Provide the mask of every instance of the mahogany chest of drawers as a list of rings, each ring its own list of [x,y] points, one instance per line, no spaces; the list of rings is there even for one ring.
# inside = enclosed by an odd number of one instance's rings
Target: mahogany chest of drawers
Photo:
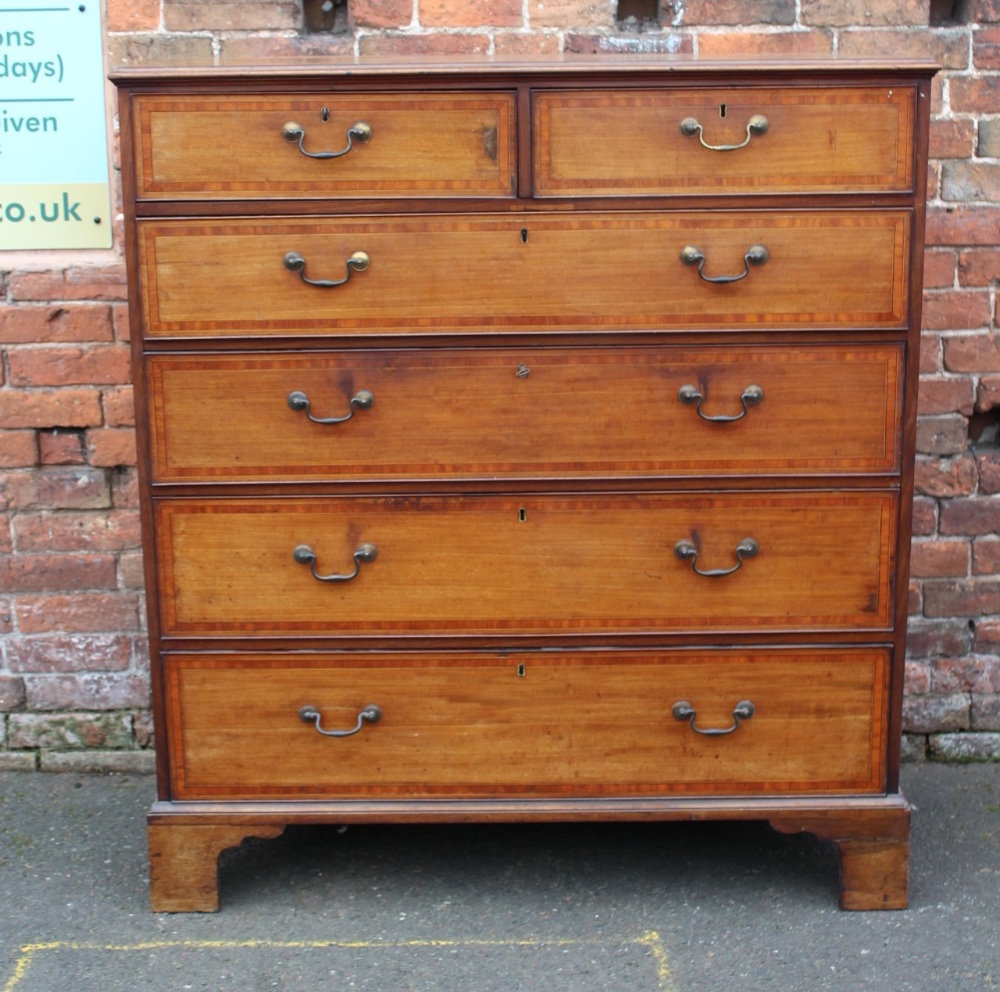
[[[248,836],[274,837],[290,822],[758,818],[785,832],[808,830],[839,846],[844,908],[905,906],[910,812],[898,786],[930,68],[922,64],[711,64],[606,59],[543,63],[132,69],[118,72],[159,784],[148,821],[154,910],[215,910],[217,854]]]

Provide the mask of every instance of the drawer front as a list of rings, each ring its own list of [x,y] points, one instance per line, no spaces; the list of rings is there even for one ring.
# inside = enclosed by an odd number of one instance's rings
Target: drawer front
[[[661,195],[908,191],[914,186],[910,153],[913,138],[915,95],[910,87],[764,89],[739,87],[698,90],[631,89],[539,92],[534,95],[534,192],[540,196]]]
[[[512,93],[458,93],[442,95],[360,93],[348,95],[322,93],[287,96],[229,96],[193,99],[164,95],[136,96],[134,110],[138,199],[206,199],[443,196],[512,196],[515,192],[515,101]],[[356,124],[364,124],[371,130],[367,139]]]
[[[887,629],[891,622],[891,579],[895,555],[897,496],[891,492],[814,493],[483,497],[399,497],[395,498],[159,500],[156,509],[161,624],[165,635],[239,636],[296,634],[378,636],[542,634],[724,630]],[[321,581],[316,575],[355,576],[349,580]],[[696,574],[696,570],[730,572],[720,576]]]
[[[794,347],[636,348],[328,352],[298,355],[152,356],[146,359],[151,399],[153,479],[157,482],[338,480],[678,476],[897,472],[903,359],[901,346]]]
[[[149,337],[399,334],[429,332],[502,333],[536,331],[842,328],[903,328],[907,318],[910,212],[735,212],[623,213],[336,218],[324,220],[147,221],[139,224],[140,259],[147,278],[144,329]],[[335,285],[313,286],[305,278]]]
[[[884,741],[889,669],[888,651],[870,648],[795,652],[776,650],[653,653],[438,654],[310,657],[172,656],[166,662],[171,774],[174,798],[247,797],[533,797],[878,792],[884,788]],[[315,710],[321,730],[360,730],[349,737],[325,736],[299,713],[303,707]],[[376,723],[358,717],[372,703],[382,711]],[[730,734],[708,735],[697,731],[734,728]],[[674,715],[679,702],[695,712]]]

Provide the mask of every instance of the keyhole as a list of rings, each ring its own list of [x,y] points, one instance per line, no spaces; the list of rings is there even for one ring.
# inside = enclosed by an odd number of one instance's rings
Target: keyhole
[[[727,106],[724,102],[720,106],[720,117],[724,119],[727,115]]]
[[[322,122],[327,122],[329,119],[329,108],[323,107],[321,110],[320,114]]]
[[[526,522],[527,517],[526,508],[522,507],[519,509],[518,516],[519,522]]]
[[[520,234],[520,238],[522,242],[526,244],[528,241],[528,232],[527,228],[522,228]]]
[[[525,664],[521,663],[516,666],[516,673],[517,677],[522,678],[526,677],[526,668]]]

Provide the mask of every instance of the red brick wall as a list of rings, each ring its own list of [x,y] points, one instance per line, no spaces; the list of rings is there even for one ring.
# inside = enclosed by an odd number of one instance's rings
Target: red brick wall
[[[949,758],[1000,757],[1000,336],[997,285],[1000,280],[1000,0],[662,0],[656,28],[617,23],[615,0],[347,0],[346,30],[336,34],[305,34],[302,5],[294,0],[107,0],[109,63],[278,56],[423,54],[545,55],[566,51],[642,51],[710,57],[761,56],[932,57],[943,68],[934,85],[918,467],[911,589],[912,614],[905,711],[907,754]],[[113,252],[0,253],[0,748],[0,768],[149,767],[150,727],[129,379],[124,275],[119,237]]]

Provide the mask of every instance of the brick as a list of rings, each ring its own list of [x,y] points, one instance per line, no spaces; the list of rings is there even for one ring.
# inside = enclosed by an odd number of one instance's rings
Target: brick
[[[1000,22],[1000,0],[965,0],[964,7],[964,14],[969,23],[993,23]]]
[[[937,521],[937,500],[922,498],[918,495],[913,501],[913,517],[911,531],[914,536],[926,536],[936,533]]]
[[[141,544],[141,536],[138,514],[127,510],[113,510],[105,512],[85,513],[43,513],[35,515],[19,515],[14,519],[13,528],[18,547],[21,552],[74,552],[113,553],[133,550]]]
[[[979,476],[980,492],[985,495],[1000,493],[1000,453],[990,452],[977,455],[977,468]]]
[[[17,554],[0,558],[0,587],[11,593],[24,593],[94,589],[116,589],[115,559],[106,555],[39,554],[33,555]]]
[[[956,280],[956,272],[958,261],[958,252],[948,249],[946,250],[927,250],[924,257],[924,285],[925,291],[931,289],[949,289],[954,287]]]
[[[924,295],[923,306],[923,326],[929,330],[963,330],[977,328],[986,328],[990,325],[992,317],[990,295],[987,290],[967,289],[931,291]]]
[[[158,29],[160,21],[160,0],[106,0],[106,26],[108,31],[117,32],[154,31]]]
[[[140,711],[135,714],[133,718],[133,733],[136,744],[141,748],[153,748],[155,743],[155,729],[151,713],[148,711]]]
[[[966,202],[977,201],[993,201],[1000,200],[1000,166],[994,163],[961,161],[948,161],[943,164],[941,191],[942,199]],[[1000,89],[997,97],[1000,99]]]
[[[967,694],[961,693],[942,696],[929,695],[904,698],[903,711],[903,730],[912,733],[932,733],[965,729],[970,725],[970,700]]]
[[[1000,694],[983,694],[973,693],[971,697],[971,725],[973,730],[980,731],[1000,731]]]
[[[616,5],[613,0],[528,0],[528,23],[532,29],[545,28],[571,28],[581,31],[590,28],[614,28]]]
[[[564,42],[565,52],[577,54],[660,54],[664,55],[691,54],[692,36],[672,33],[663,34],[655,33],[607,35],[603,34],[574,34],[566,35]]]
[[[931,160],[928,165],[927,175],[925,185],[925,193],[927,201],[934,201],[939,199],[941,168],[941,162],[936,160]]]
[[[87,431],[88,462],[93,466],[108,467],[135,465],[137,460],[135,432],[130,429],[106,429]]]
[[[12,273],[9,278],[9,290],[11,298],[18,301],[41,301],[122,300],[126,298],[127,286],[124,263],[104,265],[82,265],[54,271],[29,271]]]
[[[791,25],[795,23],[796,7],[795,0],[688,0],[684,5],[684,26],[747,25]]]
[[[931,736],[928,743],[931,756],[940,760],[950,762],[983,762],[1000,760],[1000,733],[942,733]]]
[[[13,603],[9,600],[0,600],[0,634],[7,634],[12,632],[13,628]]]
[[[543,34],[527,31],[507,31],[494,34],[494,52],[499,57],[540,56],[556,56],[560,51],[560,38],[555,34]]]
[[[104,390],[102,396],[104,411],[104,419],[106,426],[114,428],[121,427],[135,427],[135,417],[133,397],[133,390],[131,386],[122,386]]]
[[[130,342],[130,327],[128,306],[124,304],[114,304],[111,309],[112,315],[112,322],[115,340],[126,343]],[[271,43],[271,51],[275,46],[275,39],[270,38],[266,39]],[[330,54],[331,45],[327,43],[325,51]],[[351,53],[353,55],[353,46]]]
[[[1000,119],[994,118],[992,119],[984,119],[979,121],[979,132],[977,148],[978,156],[984,158],[1000,158]]]
[[[967,416],[972,414],[975,406],[975,396],[972,379],[965,377],[923,377],[919,383],[918,411],[922,415],[937,415],[958,412]]]
[[[988,287],[1000,281],[1000,248],[980,248],[961,251],[958,255],[958,271],[960,284],[965,286]],[[997,237],[1000,239],[1000,230]]]
[[[144,563],[141,551],[122,553],[119,559],[119,574],[122,587],[128,590],[144,590]]]
[[[926,617],[976,617],[1000,613],[1000,580],[990,578],[959,581],[925,581],[923,589],[924,606],[923,611]]]
[[[931,692],[942,694],[964,692],[991,693],[1000,692],[1000,658],[995,657],[987,658],[961,657],[957,658],[943,658],[935,661],[931,667]]]
[[[142,34],[110,36],[106,40],[109,65],[120,65],[131,66],[194,63],[213,63],[213,39],[206,35],[183,35],[156,33]]]
[[[379,28],[401,28],[410,25],[413,19],[414,0],[351,0],[348,4],[348,14],[354,27]]]
[[[21,714],[10,717],[8,746],[17,749],[40,748],[60,750],[94,748],[118,749],[132,747],[133,741],[130,717],[122,713],[67,713],[63,714]]]
[[[953,30],[921,31],[902,29],[844,29],[839,35],[838,54],[843,58],[884,58],[887,52],[892,52],[895,58],[909,58],[932,59],[943,69],[960,70],[968,69],[970,48],[968,32],[963,28]]]
[[[977,245],[993,247],[997,241],[997,232],[1000,228],[1000,207],[972,206],[927,207],[926,243],[931,246],[949,245],[960,246],[970,246]]]
[[[1000,334],[990,333],[960,334],[943,340],[943,363],[946,371],[975,373],[1000,372]]]
[[[940,657],[952,657],[968,653],[972,649],[973,633],[970,624],[967,620],[955,618],[930,619],[914,618],[907,626],[907,655],[912,658],[925,659]]]
[[[23,709],[26,699],[26,692],[23,678],[9,675],[0,675],[0,712],[8,713]]]
[[[965,578],[969,573],[970,546],[968,541],[956,540],[951,541],[916,539],[911,542],[911,557],[910,576],[918,578]]]
[[[31,673],[86,673],[124,671],[129,667],[132,651],[131,638],[125,634],[113,633],[69,634],[55,633],[50,636],[36,636],[10,639],[8,647],[9,665],[11,672],[27,675]],[[95,708],[81,703],[80,708]],[[75,705],[67,703],[61,709]]]
[[[699,58],[733,58],[750,55],[754,57],[828,57],[832,54],[834,38],[832,32],[820,30],[756,31],[741,30],[732,32],[722,31],[701,34],[698,40]]]
[[[12,348],[7,352],[11,384],[20,387],[82,385],[116,385],[130,383],[130,350],[124,345],[98,345],[87,348],[61,347],[25,348]]]
[[[971,76],[953,76],[950,82],[949,94],[952,111],[959,114],[995,114],[1000,103],[1000,76],[969,75]]]
[[[489,34],[479,33],[449,33],[447,34],[394,34],[364,35],[359,38],[359,54],[366,56],[376,56],[395,55],[404,56],[447,55],[462,55],[485,54],[490,46]]]
[[[39,756],[39,764],[42,771],[53,773],[93,774],[152,774],[155,770],[155,755],[152,751],[132,750],[95,751],[42,751]]]
[[[0,771],[10,771],[25,772],[38,770],[37,758],[35,752],[0,752]]]
[[[76,430],[56,430],[38,432],[38,460],[41,465],[56,465],[83,464],[86,460],[84,445],[83,432]]]
[[[972,120],[956,120],[944,118],[931,121],[929,144],[929,156],[933,159],[965,159],[972,155],[975,145],[975,126]]]
[[[924,332],[921,337],[920,356],[920,375],[935,375],[943,371],[942,355],[943,351],[942,342],[942,335],[938,333]]]
[[[917,580],[909,580],[907,587],[907,612],[908,616],[919,616],[923,614],[923,589],[921,581]]]
[[[1000,620],[987,620],[977,624],[975,628],[972,650],[978,653],[1000,653]]]
[[[917,459],[915,469],[915,488],[917,493],[938,498],[948,498],[971,495],[975,489],[979,475],[977,463],[972,454],[964,454],[944,459],[921,457]]]
[[[983,497],[972,499],[948,501],[942,503],[939,520],[939,532],[943,535],[957,535],[980,536],[995,533],[1000,529],[1000,498]]]
[[[801,0],[801,20],[803,24],[836,27],[917,25],[928,26],[930,13],[930,0]]]
[[[67,595],[18,596],[15,606],[19,631],[26,635],[48,633],[55,630],[61,633],[136,632],[139,627],[139,599],[136,594],[110,593],[82,593]]]
[[[102,415],[99,391],[95,388],[68,388],[56,390],[47,389],[31,390],[0,390],[0,428],[14,428],[84,427],[101,425]]]
[[[928,662],[907,660],[904,667],[904,694],[908,696],[923,695],[928,692],[930,683],[930,666]]]
[[[74,709],[98,711],[141,708],[149,706],[149,689],[148,680],[142,673],[124,672],[93,673],[83,672],[70,674],[54,675],[33,674],[25,677],[28,709],[36,711]]]
[[[927,755],[927,739],[925,735],[909,734],[903,733],[901,739],[900,761],[904,763],[917,763],[926,761]]]
[[[464,0],[419,0],[419,21],[422,26],[429,27],[474,28],[479,27],[517,27],[522,25],[522,0],[478,0],[474,3],[469,3]]]
[[[108,342],[114,339],[110,308],[105,305],[47,306],[26,305],[0,307],[0,343],[17,344],[34,344],[56,342]]]
[[[138,478],[136,467],[120,466],[113,472],[112,493],[112,500],[115,507],[121,509],[131,509],[138,510],[140,505]]]
[[[0,479],[0,506],[5,501],[10,509],[22,510],[37,509],[103,509],[111,506],[111,493],[107,471],[87,466],[53,466],[30,471],[26,470],[11,471]]]
[[[966,450],[969,444],[968,429],[968,420],[959,414],[941,416],[925,417],[919,420],[917,426],[917,452],[921,454],[944,456],[958,454]]]
[[[230,62],[312,58],[337,59],[354,58],[354,35],[345,33],[333,35],[324,32],[313,34],[287,36],[261,35],[226,36],[221,40],[223,57]],[[126,314],[120,322],[116,313],[116,332],[120,340],[129,340],[129,328]]]
[[[38,461],[38,445],[36,432],[32,430],[0,430],[0,468],[16,468],[34,466]]]
[[[163,23],[168,32],[276,30],[295,30],[301,26],[301,15],[297,4],[291,1],[267,0],[216,0],[208,4],[201,0],[163,0]]]
[[[1000,28],[992,27],[982,27],[973,33],[973,64],[976,69],[996,71],[1000,68]]]
[[[993,575],[1000,574],[1000,540],[982,539],[973,542],[973,566],[972,571],[974,575]]]

